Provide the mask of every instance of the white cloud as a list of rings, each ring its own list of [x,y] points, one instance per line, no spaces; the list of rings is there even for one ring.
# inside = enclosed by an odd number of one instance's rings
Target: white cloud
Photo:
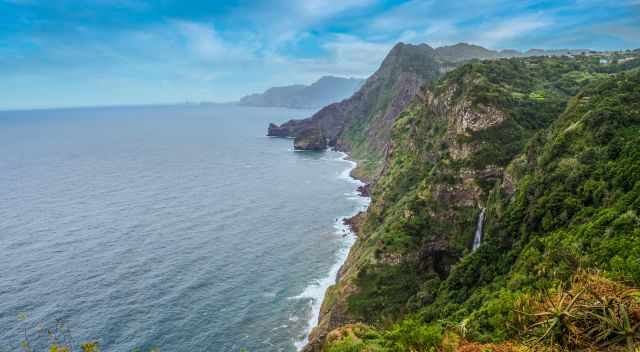
[[[186,46],[196,58],[210,62],[247,61],[254,58],[256,47],[253,43],[247,42],[242,42],[232,43],[222,38],[212,25],[206,25],[201,23],[185,21],[173,21],[174,27],[185,40]]]
[[[452,44],[461,41],[465,34],[451,21],[441,20],[443,21],[434,21],[420,30],[404,30],[398,37],[397,41],[412,43],[426,43],[433,47],[435,47]]]
[[[486,46],[493,48],[503,46],[516,39],[551,25],[554,14],[550,12],[538,14],[517,15],[523,13],[527,13],[527,2],[511,2],[503,0],[446,1],[412,0],[401,4],[373,18],[366,27],[369,35],[386,35],[387,40],[394,40],[416,43],[426,43],[434,47],[453,44],[460,42],[469,42]]]
[[[495,47],[511,40],[516,39],[535,32],[549,26],[553,23],[551,20],[540,15],[530,15],[526,16],[521,16],[507,19],[494,25],[484,25],[482,30],[476,30],[476,35],[470,37],[473,42],[482,45],[489,47]]]
[[[359,73],[359,75],[366,75],[370,74],[376,69],[393,45],[393,42],[377,43],[366,41],[354,36],[344,35],[337,35],[334,40],[322,45],[329,53],[332,61],[340,67],[351,69],[354,73]]]
[[[412,0],[397,6],[373,19],[369,25],[370,28],[374,31],[385,31],[394,30],[394,31],[426,26],[434,17],[431,10],[434,3],[434,1],[419,0]]]
[[[294,78],[298,80],[294,83],[310,83],[323,75],[329,74],[338,76],[367,78],[378,68],[384,58],[395,42],[376,42],[366,41],[350,35],[334,35],[321,45],[325,53],[313,58],[299,58],[280,55],[274,52],[263,59],[275,72],[295,72]],[[283,77],[290,78],[290,74]],[[281,83],[290,83],[283,80]]]
[[[371,5],[377,1],[375,0],[306,0],[304,1],[296,1],[292,2],[294,9],[296,9],[299,14],[308,18],[320,19],[337,14],[341,13],[348,10],[352,10],[356,8],[360,8]]]

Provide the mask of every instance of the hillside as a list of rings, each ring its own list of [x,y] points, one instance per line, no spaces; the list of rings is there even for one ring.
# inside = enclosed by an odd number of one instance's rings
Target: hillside
[[[577,55],[590,53],[591,51],[587,49],[556,49],[552,50],[538,49],[531,49],[524,52],[511,49],[499,50],[491,50],[477,45],[466,43],[459,43],[454,45],[439,47],[435,50],[442,59],[454,62],[468,61],[474,59],[494,59],[518,57],[549,56]]]
[[[514,57],[524,55],[516,50],[508,50],[498,51],[492,50],[476,45],[465,43],[459,43],[454,45],[440,47],[436,49],[439,56],[446,60],[456,62],[474,59],[490,59]]]
[[[390,136],[391,126],[400,112],[405,108],[421,86],[426,82],[431,82],[439,76],[443,68],[434,49],[425,44],[417,46],[399,43],[390,52],[377,70],[351,98],[327,106],[308,119],[300,120],[293,120],[279,126],[273,124],[269,126],[268,136],[297,137],[304,133],[304,139],[295,142],[296,149],[306,149],[305,146],[312,145],[320,150],[330,146],[350,152],[352,157],[361,161],[361,176],[374,176],[381,168],[381,162]]]
[[[280,87],[273,87],[260,94],[254,94],[243,97],[238,103],[247,106],[273,107],[304,108],[310,109],[323,107],[334,102],[337,102],[349,97],[362,86],[364,80],[353,78],[346,78],[330,76],[324,76],[310,85],[295,85]]]
[[[376,178],[382,170],[384,157],[388,150],[391,133],[391,127],[398,116],[408,105],[422,85],[435,81],[443,74],[473,59],[494,59],[520,56],[550,56],[569,51],[555,51],[535,50],[524,53],[513,50],[496,51],[465,43],[441,47],[435,49],[425,44],[417,45],[399,43],[391,50],[378,69],[352,97],[341,102],[328,105],[308,119],[288,121],[280,126],[273,124],[269,126],[268,135],[279,137],[300,137],[294,144],[295,149],[323,149],[333,147],[350,153],[352,158],[359,161],[359,166],[355,173],[358,177],[370,181]]]
[[[522,350],[536,340],[543,350],[587,348],[612,349],[640,342],[636,323],[640,321],[640,306],[635,288],[640,284],[640,221],[637,215],[640,210],[640,75],[638,58],[619,64],[601,65],[597,56],[517,58],[468,63],[423,87],[394,123],[382,174],[372,189],[372,203],[365,215],[355,244],[335,286],[327,291],[319,323],[306,350],[329,351],[396,351],[441,349],[479,351],[485,349],[510,351]],[[569,318],[552,309],[575,309]],[[559,313],[559,320],[535,318]],[[602,300],[618,302],[616,306],[602,306]],[[565,301],[581,301],[577,307],[569,306]],[[473,244],[476,237],[482,244],[474,251]]]

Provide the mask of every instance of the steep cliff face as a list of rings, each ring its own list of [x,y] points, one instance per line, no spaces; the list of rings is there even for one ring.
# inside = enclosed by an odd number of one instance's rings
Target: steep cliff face
[[[306,150],[319,151],[323,150],[327,148],[327,141],[323,134],[322,130],[319,128],[311,128],[303,130],[301,133],[299,133],[294,142],[294,150]]]
[[[391,50],[378,69],[353,96],[340,102],[327,106],[308,119],[289,121],[279,126],[271,124],[268,131],[268,136],[289,137],[296,137],[305,130],[319,128],[330,146],[350,153],[351,157],[359,161],[359,166],[355,172],[356,176],[369,180],[377,178],[384,164],[384,159],[388,149],[393,124],[397,117],[408,105],[423,85],[434,82],[443,74],[472,59],[495,59],[507,57],[537,55],[545,55],[550,53],[543,51],[539,52],[523,53],[511,50],[495,51],[478,46],[464,43],[434,49],[425,44],[413,45],[399,43]]]
[[[434,50],[427,45],[410,45],[399,43],[391,50],[379,68],[352,97],[341,102],[327,106],[308,119],[302,120],[293,120],[279,126],[271,125],[268,132],[269,136],[279,136],[298,137],[300,133],[308,129],[320,128],[329,145],[338,149],[351,152],[352,157],[362,161],[360,165],[367,166],[368,175],[374,174],[380,169],[382,157],[389,139],[391,127],[396,117],[407,105],[422,85],[426,82],[431,82],[440,75],[441,64]]]
[[[522,276],[532,259],[522,251],[526,246],[541,247],[531,239],[562,224],[571,224],[575,211],[562,199],[589,183],[584,179],[571,186],[571,191],[552,191],[547,188],[554,178],[533,172],[541,162],[571,173],[584,149],[570,147],[564,136],[585,127],[580,123],[597,106],[587,106],[595,94],[608,94],[602,86],[571,100],[570,111],[562,114],[573,95],[592,82],[597,82],[620,69],[615,67],[600,67],[592,58],[540,58],[514,59],[468,64],[448,74],[435,85],[421,90],[394,123],[382,174],[372,191],[372,202],[361,226],[359,237],[340,273],[340,281],[327,291],[318,328],[314,331],[308,350],[324,350],[336,345],[332,341],[353,333],[354,329],[330,331],[348,324],[363,322],[370,325],[357,339],[362,347],[377,351],[393,351],[394,340],[404,333],[381,333],[379,329],[396,321],[401,332],[405,324],[411,324],[413,333],[437,327],[441,318],[465,324],[477,340],[502,339],[508,336],[508,312],[513,310],[513,295],[535,284],[534,275]],[[637,110],[623,110],[612,113],[625,127],[614,122],[603,134],[625,135],[624,129],[640,121]],[[564,264],[556,267],[553,260],[537,269],[555,271],[560,277],[541,272],[545,285],[561,277],[565,279],[575,270]],[[471,251],[481,209],[487,208],[483,242],[475,252]],[[638,95],[638,76],[636,72],[632,78],[626,77],[621,91]],[[531,203],[532,196],[547,205],[549,213],[537,214]],[[620,259],[624,262],[640,245],[636,240]],[[588,145],[589,135],[602,128],[594,125],[579,140]],[[552,151],[573,148],[572,152],[563,156]],[[630,191],[638,182],[633,177],[626,189]],[[633,162],[637,166],[640,158],[635,152]],[[608,82],[609,87],[620,87],[620,83]],[[632,141],[627,139],[622,142],[629,149]],[[557,254],[551,244],[546,250]],[[588,150],[602,150],[593,144]],[[501,294],[512,298],[506,303]],[[604,97],[599,102],[609,101]]]

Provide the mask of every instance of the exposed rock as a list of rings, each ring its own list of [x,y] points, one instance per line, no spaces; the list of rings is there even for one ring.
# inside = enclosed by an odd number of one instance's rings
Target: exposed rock
[[[345,151],[351,151],[358,146],[377,156],[376,159],[382,159],[385,147],[389,140],[391,128],[398,115],[410,102],[424,83],[436,79],[439,75],[440,63],[434,50],[426,44],[414,45],[399,43],[392,49],[378,69],[353,96],[341,102],[328,105],[308,119],[289,121],[279,126],[271,124],[268,135],[283,137],[296,137],[307,129],[319,127],[329,146]],[[372,155],[361,155],[353,157],[369,157]],[[358,143],[365,143],[364,147]]]
[[[295,120],[280,126],[270,123],[268,130],[267,136],[278,137],[294,137],[298,135],[300,131],[310,128],[313,125],[305,120]]]
[[[321,151],[327,149],[327,142],[320,128],[313,128],[311,129],[304,130],[295,137],[294,144],[294,150],[310,150]]]
[[[383,265],[398,265],[408,262],[416,263],[417,268],[423,272],[429,272],[442,278],[446,278],[451,268],[464,254],[463,249],[450,240],[453,232],[459,235],[467,234],[472,241],[476,222],[476,210],[486,196],[485,191],[479,186],[483,182],[499,182],[502,178],[504,168],[492,165],[486,165],[480,168],[453,166],[446,163],[437,168],[442,180],[434,180],[422,190],[420,196],[432,202],[433,206],[424,209],[430,220],[438,224],[460,224],[451,232],[435,232],[436,225],[431,236],[413,253],[382,250],[373,259],[368,253],[374,251],[370,233],[362,233],[362,226],[367,220],[367,214],[363,214],[361,219],[350,219],[349,224],[357,228],[361,234],[340,271],[340,281],[327,294],[321,312],[320,323],[314,331],[308,351],[318,350],[323,340],[331,330],[358,320],[351,316],[346,303],[350,295],[356,293],[358,289],[353,280],[363,265],[367,265],[372,262]],[[446,128],[433,144],[438,145],[444,144],[448,147],[439,151],[424,147],[422,141],[408,136],[400,141],[392,141],[385,146],[387,162],[393,162],[397,150],[413,155],[416,160],[429,160],[433,162],[444,159],[459,161],[461,165],[478,151],[478,142],[465,137],[500,124],[508,118],[507,114],[493,107],[485,106],[472,106],[471,101],[454,81],[437,93],[427,90],[416,95],[412,104],[420,105],[426,116]],[[373,199],[371,211],[386,211],[385,199]],[[416,214],[405,208],[403,216],[407,223],[411,223]],[[467,79],[463,84],[467,88],[475,82]],[[363,263],[360,258],[367,258]],[[471,210],[466,213],[462,209]]]
[[[351,217],[344,220],[344,224],[348,226],[356,235],[361,232],[361,227],[364,221],[366,216],[366,212],[360,212],[352,217]]]
[[[360,153],[364,155],[352,155],[355,159],[368,158],[378,161],[384,159],[385,149],[390,139],[391,129],[395,120],[419,92],[424,84],[435,80],[445,73],[472,59],[496,59],[521,56],[554,55],[565,55],[584,51],[582,50],[534,50],[524,53],[513,50],[494,51],[475,45],[464,43],[441,47],[434,49],[425,44],[415,45],[398,43],[389,53],[377,71],[350,98],[327,106],[309,118],[301,120],[291,120],[279,126],[270,124],[268,136],[297,137],[302,131],[319,126],[329,145],[343,151]],[[490,125],[499,124],[505,117],[501,112],[486,106],[472,106],[471,101],[456,106],[460,111],[453,112],[459,119],[456,123],[458,132],[481,130]],[[460,149],[457,158],[464,159],[474,151],[471,147],[466,149]],[[440,97],[442,106],[449,105],[453,91]],[[374,171],[381,172],[384,163],[379,163],[380,168]]]
[[[370,197],[371,184],[365,184],[363,185],[358,187],[357,190],[362,197]]]

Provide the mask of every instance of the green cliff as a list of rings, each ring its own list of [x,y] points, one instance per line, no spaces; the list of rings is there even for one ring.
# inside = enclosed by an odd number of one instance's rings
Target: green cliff
[[[359,237],[341,271],[339,282],[327,292],[319,322],[306,349],[334,351],[527,350],[632,348],[640,341],[640,294],[633,288],[640,284],[640,76],[638,58],[619,64],[601,64],[597,55],[571,57],[529,57],[468,63],[423,86],[393,123],[380,175],[372,189],[372,203],[360,226]],[[476,251],[472,249],[480,212],[485,208],[481,243]],[[371,128],[371,124],[363,124],[361,132]],[[370,132],[366,138],[378,138]]]
[[[322,109],[308,119],[290,121],[278,126],[273,124],[269,126],[268,136],[304,138],[310,134],[307,130],[319,130],[327,141],[327,145],[320,148],[314,143],[310,149],[324,149],[328,146],[350,153],[351,157],[359,161],[358,176],[368,180],[375,178],[380,172],[390,137],[392,125],[400,112],[407,106],[423,84],[434,81],[445,71],[455,65],[441,59],[435,50],[426,44],[414,45],[399,43],[391,50],[378,69],[353,96],[338,103],[332,104]]]

